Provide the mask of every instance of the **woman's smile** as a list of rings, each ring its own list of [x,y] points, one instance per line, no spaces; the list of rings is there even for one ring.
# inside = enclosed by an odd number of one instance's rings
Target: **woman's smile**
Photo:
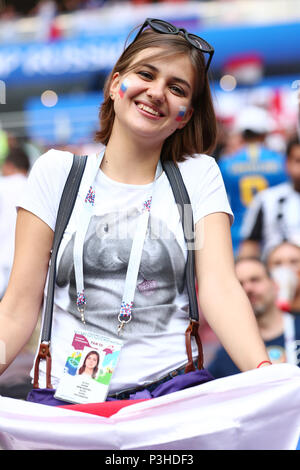
[[[135,103],[138,109],[142,114],[151,119],[153,119],[157,120],[164,116],[164,115],[158,108],[151,104],[143,101],[136,101]]]

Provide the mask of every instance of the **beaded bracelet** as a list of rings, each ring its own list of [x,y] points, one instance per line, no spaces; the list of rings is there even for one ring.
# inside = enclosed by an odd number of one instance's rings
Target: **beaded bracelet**
[[[264,361],[263,361],[260,363],[259,364],[257,367],[258,368],[260,368],[261,365],[265,363],[272,365],[272,363],[270,361],[266,360]]]

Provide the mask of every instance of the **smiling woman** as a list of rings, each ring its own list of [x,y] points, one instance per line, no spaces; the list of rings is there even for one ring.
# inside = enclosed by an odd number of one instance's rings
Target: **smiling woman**
[[[112,76],[109,88],[109,97],[114,103],[114,120],[112,132],[107,146],[106,155],[109,156],[111,147],[114,143],[114,135],[127,147],[127,141],[140,137],[142,146],[146,148],[148,139],[154,159],[160,154],[162,147],[166,139],[177,131],[183,130],[193,115],[192,101],[194,78],[194,70],[188,57],[181,54],[174,54],[170,56],[164,57],[164,48],[150,48],[139,53],[132,63],[133,69],[122,75],[116,71]],[[178,118],[183,108],[187,110],[179,121]],[[153,152],[155,146],[157,153],[156,157]]]
[[[148,398],[212,380],[211,375],[203,369],[196,321],[189,322],[190,301],[186,285],[186,272],[191,273],[194,280],[194,265],[186,271],[188,249],[195,251],[195,264],[200,304],[206,318],[241,371],[249,370],[269,361],[249,302],[235,275],[230,235],[230,224],[233,218],[219,169],[214,159],[206,154],[215,146],[216,123],[207,74],[214,49],[202,39],[161,20],[147,19],[135,39],[124,51],[108,78],[105,87],[97,141],[104,145],[100,154],[88,156],[76,203],[58,252],[51,344],[52,368],[51,382],[55,387],[59,384],[71,346],[78,343],[74,338],[96,335],[99,342],[105,336],[108,373],[113,373],[108,394],[108,400],[134,398],[142,392]],[[45,286],[59,202],[73,160],[71,153],[51,150],[38,159],[31,172],[27,189],[19,203],[15,260],[8,288],[0,306],[0,338],[7,346],[7,365],[11,362],[28,338],[36,324]],[[177,166],[192,207],[196,241],[195,246],[187,246],[179,211],[163,164],[168,161],[174,171]],[[48,382],[46,363],[41,363],[40,383],[45,387]],[[62,403],[53,397],[55,390],[46,390],[48,404],[57,405]],[[116,367],[114,358],[121,338],[123,345]],[[190,327],[198,343],[188,346]],[[38,390],[33,390],[29,397],[30,401],[39,401]],[[192,370],[199,354],[199,370]]]
[[[127,74],[138,73],[148,82],[153,82],[161,67],[169,65],[169,69],[172,65],[174,74],[169,77],[168,90],[180,98],[186,98],[189,111],[185,125],[193,114],[188,126],[183,125],[179,128],[175,127],[172,134],[163,142],[162,158],[177,161],[182,161],[185,155],[192,155],[196,153],[208,153],[212,151],[215,145],[216,135],[216,121],[205,64],[204,54],[200,52],[181,35],[158,34],[151,29],[147,29],[123,52],[107,80],[104,90],[104,102],[100,111],[100,130],[96,135],[96,140],[106,145],[109,141],[114,123],[115,113],[115,107],[113,101],[115,95],[110,89],[117,76],[122,81]],[[180,111],[180,106],[187,106],[178,99],[176,117]],[[175,58],[177,66],[173,67]],[[152,99],[152,107],[156,104]],[[145,105],[150,105],[148,100]]]

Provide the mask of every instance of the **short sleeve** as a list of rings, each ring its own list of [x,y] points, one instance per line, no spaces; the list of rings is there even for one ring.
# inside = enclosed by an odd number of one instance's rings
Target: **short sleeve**
[[[204,155],[199,155],[188,159],[184,164],[183,162],[181,169],[183,178],[190,196],[194,217],[195,223],[204,217],[212,213],[221,212],[228,213],[232,225],[234,218],[228,199],[223,179],[219,167],[214,158]]]
[[[73,159],[72,153],[68,152],[55,150],[51,149],[36,160],[31,170],[22,195],[17,202],[17,208],[24,208],[38,217],[42,220],[54,231],[59,203],[66,180],[72,165]]]

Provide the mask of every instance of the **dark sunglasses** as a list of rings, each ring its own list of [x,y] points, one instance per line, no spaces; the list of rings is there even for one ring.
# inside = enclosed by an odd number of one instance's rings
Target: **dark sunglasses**
[[[210,54],[206,64],[205,71],[206,72],[208,71],[214,52],[214,48],[209,44],[202,38],[198,36],[188,32],[183,28],[178,28],[170,23],[159,19],[147,18],[144,23],[141,27],[133,41],[134,43],[145,28],[149,26],[156,32],[163,34],[169,34],[176,35],[180,33],[184,33],[184,36],[189,43],[197,49],[204,53]]]

